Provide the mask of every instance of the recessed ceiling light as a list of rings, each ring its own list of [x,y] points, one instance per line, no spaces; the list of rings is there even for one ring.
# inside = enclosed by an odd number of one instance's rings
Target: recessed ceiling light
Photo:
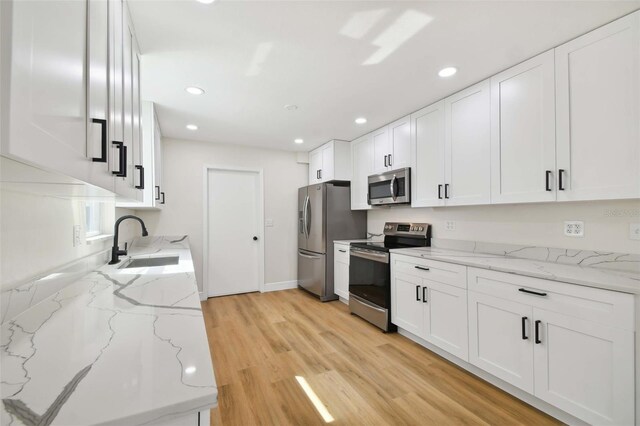
[[[365,124],[367,121],[367,119],[363,117],[358,117],[360,118],[356,118],[355,121],[356,124]]]
[[[198,87],[192,86],[190,86],[185,88],[185,91],[191,94],[196,95],[201,95],[205,93],[206,92],[202,89]]]
[[[216,0],[196,0],[199,2],[205,4],[210,4],[214,2]]]
[[[294,143],[298,144],[302,144],[304,141],[303,139],[299,138],[298,138],[294,140]]]
[[[441,77],[445,77],[444,78],[452,76],[455,74],[456,74],[457,70],[455,67],[446,67],[439,71],[438,75]]]
[[[187,123],[186,128],[193,131],[198,129],[198,126],[194,124],[188,124]]]
[[[297,105],[289,104],[288,104],[283,107],[287,110],[292,111],[299,109]]]

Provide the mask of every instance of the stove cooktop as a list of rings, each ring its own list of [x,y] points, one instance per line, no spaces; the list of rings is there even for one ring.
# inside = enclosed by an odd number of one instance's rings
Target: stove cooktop
[[[406,248],[420,247],[422,245],[405,244],[392,241],[387,242],[363,242],[351,243],[351,246],[367,249],[379,251],[387,252],[391,249]]]

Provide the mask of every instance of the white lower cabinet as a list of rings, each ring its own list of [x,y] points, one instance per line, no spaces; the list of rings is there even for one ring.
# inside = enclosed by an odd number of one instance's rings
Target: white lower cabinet
[[[440,262],[426,261],[416,258],[393,255],[391,284],[392,302],[392,323],[405,330],[464,360],[468,359],[467,299],[464,266],[453,265]]]
[[[392,322],[400,328],[438,347],[507,383],[587,423],[602,425],[630,425],[635,423],[635,320],[634,297],[628,294],[435,261],[391,253],[391,290]]]
[[[334,293],[345,300],[349,300],[349,245],[341,243],[334,243]]]

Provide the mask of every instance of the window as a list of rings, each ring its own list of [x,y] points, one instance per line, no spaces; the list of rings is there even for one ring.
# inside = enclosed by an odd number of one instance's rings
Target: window
[[[101,211],[101,207],[100,202],[94,201],[87,201],[85,204],[85,232],[86,238],[89,238],[97,236],[101,234],[102,222]]]

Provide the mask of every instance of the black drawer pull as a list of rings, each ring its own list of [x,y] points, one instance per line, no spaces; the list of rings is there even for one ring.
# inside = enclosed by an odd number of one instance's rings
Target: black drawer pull
[[[126,147],[123,142],[117,141],[112,141],[112,144],[117,148],[119,153],[118,156],[118,161],[119,165],[118,171],[111,172],[116,176],[121,177],[126,177]]]
[[[426,292],[427,291],[427,287],[423,287],[422,292],[422,301],[423,303],[427,303]]]
[[[538,292],[530,290],[524,289],[525,288],[520,288],[518,291],[529,294],[540,296],[547,296],[547,293],[542,292]]]
[[[538,344],[542,343],[542,341],[540,339],[540,332],[539,328],[541,321],[542,320],[536,320],[535,323],[535,343]]]
[[[388,155],[385,155],[384,158],[384,166],[387,167],[388,167]]]
[[[160,200],[160,187],[156,185],[155,188],[156,189],[155,200]]]
[[[165,204],[165,193],[163,192],[161,192],[161,199],[160,204]]]
[[[444,193],[445,199],[449,199],[449,184],[445,184],[444,187]]]
[[[558,185],[558,189],[563,191],[564,190],[565,190],[563,179],[563,177],[565,170],[563,169],[559,169],[558,172],[558,181],[559,179]]]
[[[93,118],[91,123],[101,124],[101,157],[93,157],[92,160],[94,162],[100,162],[107,163],[107,120],[103,119],[99,119]]]
[[[417,266],[417,265],[413,267],[416,269],[422,270],[427,271],[431,270],[427,267]]]
[[[526,323],[528,319],[529,318],[525,316],[523,317],[522,318],[522,339],[524,340],[528,340],[528,336],[526,334]]]
[[[547,170],[545,174],[545,187],[546,191],[552,191],[550,180],[551,174],[552,172],[549,170]]]
[[[416,287],[416,301],[420,301],[420,287],[422,286],[418,285]]]
[[[438,186],[438,199],[442,199],[442,195],[441,190],[442,192],[442,186],[444,185],[440,184]]]
[[[144,173],[144,167],[141,165],[135,165],[135,169],[140,170],[140,176],[139,185],[136,185],[135,188],[138,189],[143,189],[145,188]]]
[[[339,249],[339,252],[346,253],[346,250]]]

